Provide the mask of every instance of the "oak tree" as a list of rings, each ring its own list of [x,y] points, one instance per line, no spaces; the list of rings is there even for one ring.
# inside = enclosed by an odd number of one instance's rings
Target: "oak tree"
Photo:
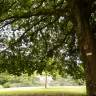
[[[96,56],[96,46],[95,42],[96,38],[96,8],[96,0],[1,0],[0,3],[0,7],[1,11],[0,16],[0,25],[3,33],[5,32],[3,30],[12,29],[9,33],[13,33],[13,36],[9,35],[1,34],[2,39],[1,40],[1,46],[5,48],[4,50],[1,50],[1,56],[0,58],[2,58],[1,62],[3,62],[0,66],[5,64],[5,66],[10,65],[11,67],[15,64],[14,68],[18,69],[18,71],[23,70],[25,73],[25,70],[37,70],[41,71],[45,68],[45,64],[46,58],[54,58],[63,62],[64,63],[62,63],[67,73],[69,72],[70,74],[74,75],[75,71],[79,75],[77,77],[81,74],[81,70],[82,70],[81,66],[82,60],[84,65],[82,65],[85,71],[87,91],[89,96],[94,96],[96,95],[95,91],[96,87],[96,75],[95,77],[96,69],[96,64],[95,60]],[[20,55],[20,59],[23,55],[26,58],[22,60],[24,61],[18,61],[19,57],[17,54]],[[24,63],[26,67],[22,66],[23,65],[19,62],[27,62],[25,63]],[[20,63],[20,64],[16,63],[14,64],[13,60]],[[9,67],[4,67],[4,69],[1,68],[3,71]],[[33,63],[28,63],[30,61]],[[25,48],[21,48],[25,46]],[[28,71],[26,72],[30,72],[32,71]],[[18,65],[19,67],[16,66]]]

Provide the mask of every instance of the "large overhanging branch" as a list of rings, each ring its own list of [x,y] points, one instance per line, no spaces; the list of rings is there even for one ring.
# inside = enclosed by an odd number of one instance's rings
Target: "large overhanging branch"
[[[51,8],[47,9],[42,8],[40,9],[32,11],[24,12],[23,12],[19,14],[18,13],[14,15],[14,13],[12,16],[8,16],[4,18],[2,18],[1,17],[0,22],[2,22],[9,19],[16,19],[29,18],[33,16],[64,16],[64,17],[68,16],[68,8],[63,8],[53,9],[49,9]]]

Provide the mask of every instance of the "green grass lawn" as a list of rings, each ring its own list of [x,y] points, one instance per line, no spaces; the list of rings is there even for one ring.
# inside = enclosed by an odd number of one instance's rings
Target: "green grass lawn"
[[[44,89],[46,88],[10,88],[0,89],[0,96],[10,96],[10,95],[12,96],[17,95],[15,96],[23,95],[21,96],[26,95],[29,96],[27,95],[40,94],[52,94],[50,95],[55,94],[67,94],[69,96],[69,95],[76,96],[86,96],[86,88],[83,86],[65,86],[63,87],[55,87]]]

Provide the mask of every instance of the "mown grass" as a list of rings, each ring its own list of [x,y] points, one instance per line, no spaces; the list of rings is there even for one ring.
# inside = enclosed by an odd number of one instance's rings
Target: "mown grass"
[[[0,96],[26,96],[24,95],[29,96],[27,95],[31,96],[29,95],[35,96],[39,96],[37,95],[41,96],[39,95],[43,96],[42,94],[44,94],[44,96],[45,96],[49,95],[47,96],[51,95],[49,96],[61,96],[58,94],[66,94],[66,96],[86,96],[86,88],[83,86],[67,86],[63,87],[59,87],[47,88],[48,89],[42,88],[19,88],[13,89],[15,88],[7,89],[9,88],[5,89],[0,89]]]

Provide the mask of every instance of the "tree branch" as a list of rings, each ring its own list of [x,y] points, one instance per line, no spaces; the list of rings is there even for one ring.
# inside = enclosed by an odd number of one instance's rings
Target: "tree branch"
[[[14,16],[9,16],[5,18],[0,19],[0,22],[2,22],[9,19],[17,19],[28,18],[34,16],[53,16],[51,15],[58,16],[66,16],[69,14],[66,14],[67,10],[66,8],[50,9],[46,9],[42,8],[41,9],[33,11],[33,12],[30,11],[19,14],[13,15]]]

